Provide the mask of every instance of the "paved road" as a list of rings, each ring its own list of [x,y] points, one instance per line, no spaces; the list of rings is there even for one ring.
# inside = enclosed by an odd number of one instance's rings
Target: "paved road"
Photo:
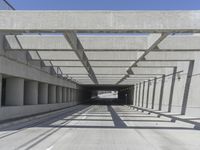
[[[45,150],[200,150],[200,130],[193,130],[191,125],[189,125],[179,122],[174,123],[166,118],[159,118],[151,113],[151,115],[131,109],[125,106],[112,105],[94,105],[90,106],[83,105],[75,107],[69,111],[68,109],[49,114],[49,116],[45,116],[41,118],[11,126],[0,130],[0,150],[24,149]]]

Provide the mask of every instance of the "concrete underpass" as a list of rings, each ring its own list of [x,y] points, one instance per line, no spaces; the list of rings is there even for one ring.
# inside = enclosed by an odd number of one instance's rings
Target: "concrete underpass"
[[[194,11],[27,11],[16,10],[4,0],[0,4],[0,150],[26,150],[30,149],[39,150],[157,150],[199,150],[200,146],[200,66],[200,11]]]

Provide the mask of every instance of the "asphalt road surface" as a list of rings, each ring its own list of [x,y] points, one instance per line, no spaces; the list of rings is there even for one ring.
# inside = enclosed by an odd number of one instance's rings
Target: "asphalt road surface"
[[[30,149],[39,150],[200,150],[200,130],[194,130],[192,125],[180,122],[173,123],[169,118],[159,118],[155,115],[134,110],[126,106],[114,105],[79,105],[70,109],[66,109],[51,113],[47,116],[40,117],[31,121],[27,121],[6,127],[0,129],[0,150],[11,150],[15,149],[26,150]]]

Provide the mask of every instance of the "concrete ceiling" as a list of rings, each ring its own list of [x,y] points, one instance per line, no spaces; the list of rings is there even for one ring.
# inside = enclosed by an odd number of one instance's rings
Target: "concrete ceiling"
[[[18,51],[28,51],[33,61],[43,61],[46,67],[54,67],[55,70],[59,70],[58,74],[75,80],[80,84],[93,85],[91,84],[102,85],[112,85],[121,84],[130,85],[149,80],[156,77],[160,78],[163,74],[168,75],[173,73],[174,67],[178,67],[178,72],[181,71],[178,66],[185,64],[187,65],[189,61],[200,55],[200,37],[198,33],[200,32],[200,26],[198,22],[200,21],[200,11],[159,11],[161,12],[153,11],[149,12],[147,11],[107,12],[85,11],[87,12],[73,11],[12,11],[1,11],[0,18],[4,20],[0,27],[0,31],[9,32],[5,37],[7,44],[7,50]]]

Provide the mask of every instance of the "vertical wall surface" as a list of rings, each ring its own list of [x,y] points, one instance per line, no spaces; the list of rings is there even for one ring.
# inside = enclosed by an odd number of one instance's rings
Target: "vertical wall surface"
[[[151,109],[158,111],[159,110],[162,112],[169,112],[173,114],[180,114],[192,117],[199,117],[200,111],[200,103],[199,99],[200,95],[199,89],[200,79],[200,67],[199,69],[200,62],[199,58],[200,56],[199,52],[195,52],[191,55],[194,57],[194,60],[189,60],[185,62],[177,62],[177,66],[172,68],[172,73],[164,76],[160,76],[154,83],[154,80],[149,81],[141,82],[141,89],[139,92],[139,83],[135,85],[133,100],[133,105]],[[154,88],[155,83],[156,87]],[[143,107],[142,105],[143,102]]]

